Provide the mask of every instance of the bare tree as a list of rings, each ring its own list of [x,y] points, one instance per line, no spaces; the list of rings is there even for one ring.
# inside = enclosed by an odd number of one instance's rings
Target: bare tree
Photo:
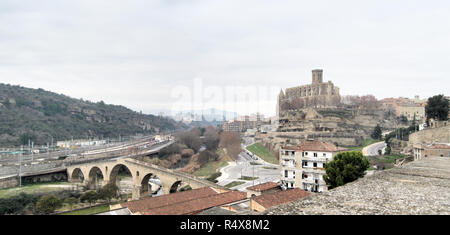
[[[237,157],[242,150],[241,145],[240,137],[238,133],[232,132],[223,132],[220,137],[219,147],[221,148],[225,148],[226,149],[229,156],[233,159],[237,159]]]

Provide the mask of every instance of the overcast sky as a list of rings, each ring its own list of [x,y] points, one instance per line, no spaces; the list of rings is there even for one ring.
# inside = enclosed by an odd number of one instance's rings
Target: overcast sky
[[[378,98],[419,95],[424,98],[438,94],[450,95],[450,1],[394,0],[363,1],[359,0],[302,1],[294,0],[115,0],[0,0],[0,82],[48,90],[78,98],[124,105],[134,110],[149,113],[161,110],[182,109],[182,103],[194,103],[185,109],[210,106],[232,109],[242,114],[259,111],[268,115],[275,115],[276,96],[280,89],[311,83],[311,70],[320,68],[324,70],[324,81],[330,80],[341,89],[341,95],[358,95],[373,94]],[[226,87],[241,87],[252,93],[256,87],[269,92],[257,92],[258,105],[253,105],[255,98],[227,97]],[[211,95],[224,96],[222,104],[234,102],[235,106],[215,105],[220,98],[208,100]],[[202,95],[198,98],[194,87],[200,83]],[[201,106],[195,105],[200,98]]]

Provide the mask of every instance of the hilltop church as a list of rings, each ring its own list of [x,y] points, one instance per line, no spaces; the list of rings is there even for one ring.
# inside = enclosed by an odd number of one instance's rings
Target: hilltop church
[[[317,69],[312,71],[312,84],[295,87],[291,88],[287,88],[285,92],[281,91],[278,97],[277,110],[277,116],[279,117],[284,111],[299,110],[309,108],[333,108],[337,107],[340,103],[341,97],[340,99],[339,88],[335,86],[331,81],[324,83],[323,80],[323,70]]]

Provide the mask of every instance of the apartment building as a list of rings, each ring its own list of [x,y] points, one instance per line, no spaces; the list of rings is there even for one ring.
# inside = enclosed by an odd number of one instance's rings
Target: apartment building
[[[425,119],[425,110],[426,100],[422,100],[416,95],[414,99],[404,98],[403,97],[397,98],[386,98],[380,101],[382,105],[384,111],[390,111],[394,113],[398,117],[402,116],[406,117],[408,121],[412,121],[415,119],[416,121],[423,122]]]
[[[347,150],[336,146],[334,144],[317,140],[308,140],[296,146],[284,147],[280,148],[281,184],[286,188],[298,188],[312,192],[324,192],[328,190],[328,187],[322,177],[326,174],[325,169],[325,164],[333,159],[333,158],[337,153]]]

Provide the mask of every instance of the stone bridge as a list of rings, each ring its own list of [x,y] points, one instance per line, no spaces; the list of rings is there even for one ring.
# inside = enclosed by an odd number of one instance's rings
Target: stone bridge
[[[67,169],[68,178],[69,182],[81,182],[90,189],[95,189],[98,185],[100,175],[103,176],[103,182],[100,184],[105,185],[110,182],[117,184],[117,178],[120,168],[124,166],[128,169],[131,174],[133,185],[132,196],[132,200],[137,200],[143,195],[148,195],[149,191],[149,180],[153,177],[158,177],[161,182],[164,195],[172,192],[176,192],[181,185],[188,185],[193,189],[209,186],[217,188],[222,188],[222,187],[206,180],[201,179],[191,175],[175,171],[144,162],[129,158],[124,158],[122,159],[118,159],[94,162],[68,166]]]

